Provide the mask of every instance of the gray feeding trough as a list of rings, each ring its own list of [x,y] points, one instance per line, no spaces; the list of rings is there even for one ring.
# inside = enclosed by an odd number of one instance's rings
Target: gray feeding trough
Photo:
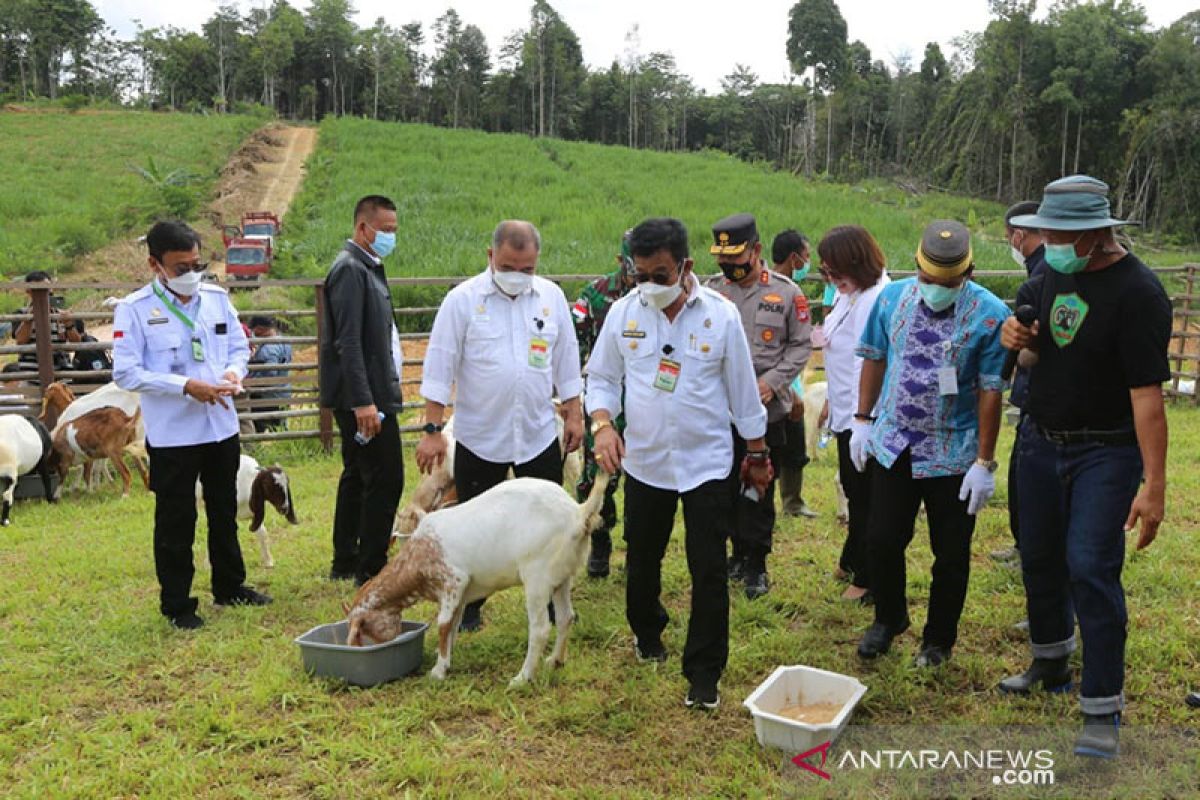
[[[403,677],[419,668],[422,659],[424,636],[428,623],[403,621],[401,634],[393,640],[379,644],[356,647],[346,644],[349,626],[348,621],[343,621],[317,626],[294,640],[300,648],[305,670],[312,675],[339,678],[355,686],[370,687]]]

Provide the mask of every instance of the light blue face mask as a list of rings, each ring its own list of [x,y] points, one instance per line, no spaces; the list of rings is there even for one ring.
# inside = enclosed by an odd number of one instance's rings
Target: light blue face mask
[[[835,301],[837,292],[836,287],[831,283],[826,283],[822,301],[823,306],[829,307],[833,305]]]
[[[1062,274],[1075,274],[1085,269],[1091,256],[1078,256],[1074,248],[1082,235],[1070,244],[1054,244],[1046,243],[1044,257],[1048,265],[1054,270]]]
[[[965,282],[955,287],[948,287],[931,283],[918,282],[918,287],[922,298],[925,303],[932,311],[937,312],[943,311],[954,304],[962,292]]]
[[[374,240],[371,245],[372,249],[382,258],[386,257],[394,250],[396,243],[396,233],[392,232],[376,231]]]
[[[801,268],[793,270],[792,275],[793,282],[800,282],[809,274],[811,266],[809,262],[804,262]]]

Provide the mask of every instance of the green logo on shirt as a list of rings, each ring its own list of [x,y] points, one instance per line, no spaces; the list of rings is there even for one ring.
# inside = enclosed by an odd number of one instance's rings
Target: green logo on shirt
[[[1089,310],[1089,305],[1076,293],[1057,295],[1051,309],[1050,318],[1051,332],[1056,345],[1061,349],[1071,344],[1082,325]]]

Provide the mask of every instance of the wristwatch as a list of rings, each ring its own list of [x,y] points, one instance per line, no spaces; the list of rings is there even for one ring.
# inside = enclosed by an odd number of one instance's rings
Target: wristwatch
[[[974,463],[984,468],[990,473],[994,473],[999,465],[997,460],[985,460],[981,458],[977,458]]]
[[[444,428],[444,424],[436,424],[428,421],[422,428],[423,433],[428,434],[433,434],[440,433]]]
[[[591,423],[590,430],[591,435],[595,437],[598,432],[604,428],[612,425],[611,419],[604,419],[602,420],[595,420]]]

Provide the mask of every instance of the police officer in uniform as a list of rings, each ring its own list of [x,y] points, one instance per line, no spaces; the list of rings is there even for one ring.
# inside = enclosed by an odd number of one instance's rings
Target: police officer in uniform
[[[201,280],[207,264],[200,262],[200,237],[182,221],[157,222],[146,236],[153,282],[123,299],[114,312],[114,381],[123,389],[139,393],[150,468],[150,489],[155,493],[154,556],[160,591],[160,611],[176,628],[198,629],[204,622],[196,613],[197,599],[189,596],[194,573],[192,550],[197,515],[195,493],[197,478],[201,482],[208,525],[208,552],[212,570],[212,593],[217,605],[267,605],[272,599],[244,585],[245,568],[237,536],[236,478],[240,456],[237,415],[232,397],[241,392],[249,355],[247,339],[224,289]]]
[[[709,252],[716,256],[722,273],[711,278],[706,285],[737,305],[751,351],[760,399],[768,414],[766,441],[769,448],[787,447],[789,413],[793,404],[792,381],[801,373],[811,353],[811,324],[808,300],[790,279],[770,271],[761,258],[762,246],[753,214],[743,213],[724,218],[712,226],[714,241]],[[768,593],[769,587],[765,560],[771,549],[775,516],[773,483],[762,498],[753,498],[754,492],[738,492],[732,532],[733,550],[729,576],[743,580],[746,596],[752,600]],[[743,438],[734,436],[734,465],[740,464],[747,450]],[[773,473],[778,474],[777,454],[771,453]]]

